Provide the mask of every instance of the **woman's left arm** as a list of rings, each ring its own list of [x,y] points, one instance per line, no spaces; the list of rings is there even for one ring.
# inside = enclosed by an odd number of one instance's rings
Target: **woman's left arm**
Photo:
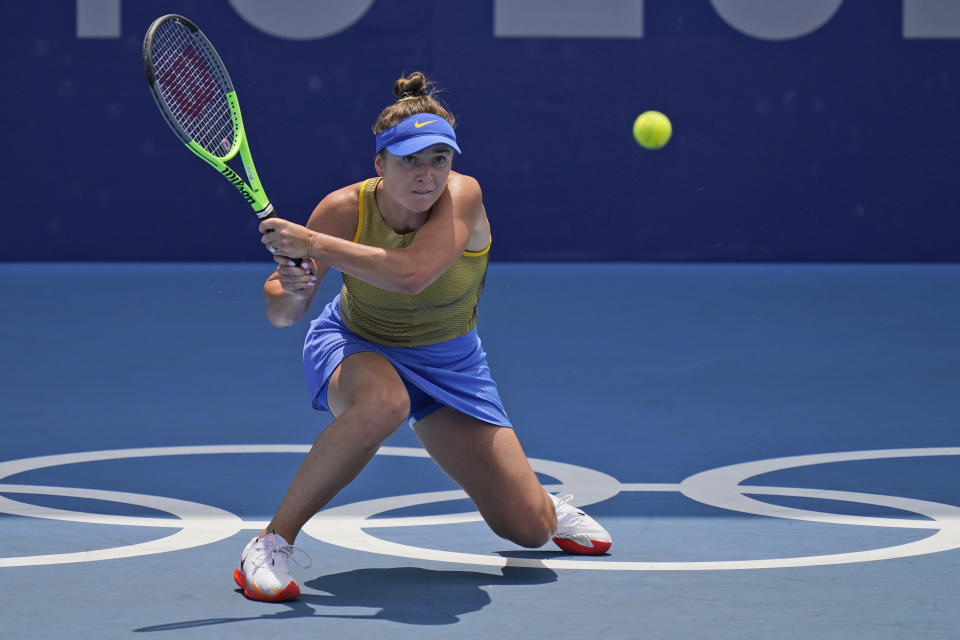
[[[390,249],[368,246],[314,231],[287,221],[274,218],[261,223],[260,228],[264,243],[273,247],[277,253],[291,258],[312,257],[337,269],[387,290],[413,294],[421,291],[432,283],[455,262],[465,249],[475,228],[480,224],[483,216],[482,193],[476,179],[460,174],[451,174],[443,193],[435,204],[428,221],[420,228],[411,244],[404,248]]]

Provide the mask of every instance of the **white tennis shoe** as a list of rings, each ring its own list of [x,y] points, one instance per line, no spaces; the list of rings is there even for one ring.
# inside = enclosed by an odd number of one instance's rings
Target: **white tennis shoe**
[[[279,602],[293,600],[300,595],[300,588],[290,575],[288,562],[296,549],[281,536],[275,533],[271,533],[259,538],[255,537],[247,544],[242,553],[240,567],[234,571],[234,579],[242,589],[245,596],[251,599],[269,602]]]
[[[567,553],[586,555],[600,555],[606,553],[610,548],[612,543],[610,535],[597,521],[569,503],[573,495],[556,496],[549,494],[554,503],[557,515],[557,530],[552,541]]]

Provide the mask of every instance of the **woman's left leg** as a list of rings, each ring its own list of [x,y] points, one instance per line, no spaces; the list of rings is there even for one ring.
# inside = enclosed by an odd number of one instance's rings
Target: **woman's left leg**
[[[538,547],[548,542],[557,530],[557,519],[554,503],[541,485],[527,458],[513,429],[492,425],[444,406],[415,423],[414,429],[423,446],[444,472],[468,494],[494,533],[523,547]]]

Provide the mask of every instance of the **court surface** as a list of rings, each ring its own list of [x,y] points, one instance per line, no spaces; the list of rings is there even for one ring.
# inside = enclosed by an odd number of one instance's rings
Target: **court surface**
[[[511,418],[544,484],[569,493],[612,532],[614,547],[600,559],[565,556],[553,547],[524,551],[493,536],[421,450],[409,427],[399,430],[361,476],[297,539],[313,566],[293,569],[305,594],[293,604],[265,604],[244,600],[230,579],[243,545],[270,516],[305,451],[330,417],[310,409],[298,357],[305,326],[275,330],[263,318],[260,286],[271,264],[0,264],[0,390],[3,443],[0,449],[0,637],[18,638],[94,637],[262,638],[956,638],[960,633],[960,464],[960,265],[762,265],[492,264],[480,312],[480,334]],[[320,287],[323,300],[336,292],[335,273]]]

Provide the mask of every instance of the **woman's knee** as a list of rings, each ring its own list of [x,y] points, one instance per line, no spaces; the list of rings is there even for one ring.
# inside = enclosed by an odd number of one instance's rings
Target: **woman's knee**
[[[556,531],[556,518],[554,509],[551,502],[548,508],[542,505],[512,514],[508,517],[500,519],[487,519],[488,524],[495,534],[520,546],[528,548],[536,548],[542,546],[548,542]]]
[[[359,402],[350,406],[337,416],[337,422],[347,429],[344,433],[355,443],[367,449],[372,454],[402,425],[409,414],[410,400],[403,388],[397,392],[389,392],[379,391]]]
[[[387,435],[403,424],[410,411],[410,397],[403,382],[391,364],[379,354],[362,352],[350,356],[344,360],[331,377],[327,394],[328,406],[338,418],[349,412],[360,418],[362,424],[377,432],[388,431]]]
[[[503,526],[499,526],[493,529],[497,535],[522,547],[529,548],[537,548],[542,546],[549,541],[554,531],[543,523],[527,522]]]
[[[355,406],[370,424],[379,428],[394,430],[403,424],[409,415],[411,406],[408,392],[402,384],[396,385],[385,385],[375,389],[371,389]]]

